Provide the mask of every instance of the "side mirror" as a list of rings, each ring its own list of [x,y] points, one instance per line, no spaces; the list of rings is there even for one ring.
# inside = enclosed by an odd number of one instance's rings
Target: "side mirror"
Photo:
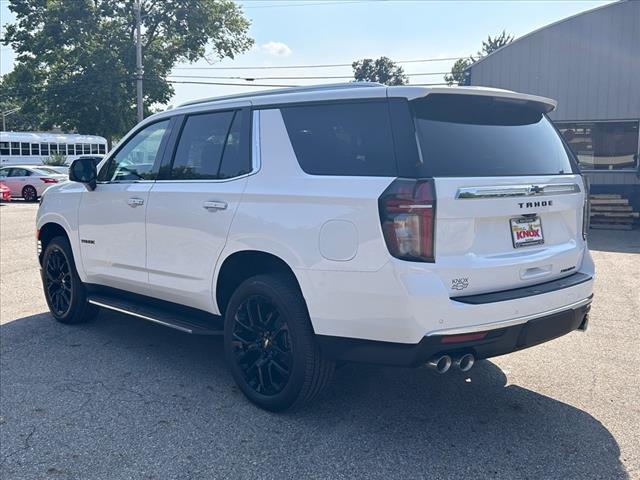
[[[97,171],[95,161],[92,157],[84,157],[73,161],[69,169],[69,180],[76,182],[83,183],[89,191],[95,190],[97,183]]]

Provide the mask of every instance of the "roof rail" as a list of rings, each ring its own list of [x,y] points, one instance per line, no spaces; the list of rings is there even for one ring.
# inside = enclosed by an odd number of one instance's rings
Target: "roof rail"
[[[247,98],[280,94],[332,90],[369,87],[380,87],[385,85],[375,82],[365,82],[356,81],[352,82],[303,86],[281,88],[256,92],[252,92],[207,98],[182,103],[178,107],[182,107],[217,101]]]

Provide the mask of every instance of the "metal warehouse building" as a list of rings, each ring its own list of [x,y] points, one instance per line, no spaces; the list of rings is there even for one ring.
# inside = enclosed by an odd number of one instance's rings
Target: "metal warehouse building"
[[[639,125],[640,121],[640,0],[623,0],[570,17],[530,33],[474,63],[466,72],[468,85],[487,86],[546,96],[558,100],[558,107],[550,116],[578,157],[583,171],[590,181],[592,193],[619,193],[630,199],[636,210],[640,209]]]

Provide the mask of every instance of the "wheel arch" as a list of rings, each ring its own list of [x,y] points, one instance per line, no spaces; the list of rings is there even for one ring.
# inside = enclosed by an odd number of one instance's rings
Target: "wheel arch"
[[[42,263],[42,256],[49,242],[57,236],[64,236],[68,239],[70,244],[72,244],[70,235],[64,227],[59,223],[50,221],[43,224],[37,231],[37,240],[39,241],[38,258],[41,265]]]
[[[274,254],[265,251],[255,250],[240,250],[232,253],[223,260],[220,266],[215,282],[215,300],[220,314],[224,315],[228,303],[233,293],[240,284],[246,279],[259,274],[278,273],[285,274],[290,277],[302,294],[302,290],[300,281],[296,274],[286,261]]]

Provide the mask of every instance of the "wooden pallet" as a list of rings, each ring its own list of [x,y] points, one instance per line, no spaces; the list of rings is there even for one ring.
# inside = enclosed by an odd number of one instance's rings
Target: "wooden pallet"
[[[640,218],[640,212],[635,212],[627,199],[618,194],[595,194],[589,196],[590,212],[590,228],[602,229],[632,230],[635,219]]]
[[[597,224],[591,223],[590,228],[595,229],[599,229],[622,230],[632,230],[634,225],[630,224]]]

